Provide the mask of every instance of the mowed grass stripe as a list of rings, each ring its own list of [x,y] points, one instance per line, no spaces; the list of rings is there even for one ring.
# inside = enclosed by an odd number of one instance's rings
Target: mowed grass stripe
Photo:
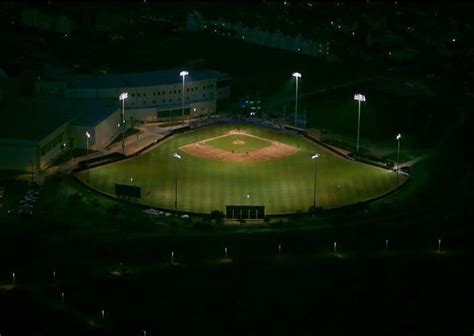
[[[328,152],[313,143],[299,137],[252,125],[216,125],[173,137],[156,148],[140,157],[100,168],[90,171],[91,185],[113,195],[115,183],[131,184],[130,177],[134,178],[133,184],[141,186],[143,197],[140,202],[156,207],[174,209],[174,178],[175,168],[172,153],[178,151],[180,146],[218,136],[240,127],[248,133],[270,140],[282,142],[291,145],[299,145],[300,151],[288,157],[267,161],[243,162],[224,162],[197,158],[183,153],[183,158],[178,163],[179,189],[178,210],[207,213],[213,210],[225,210],[225,205],[238,204],[265,205],[268,213],[272,214],[306,211],[313,201],[314,163],[310,156],[316,152],[321,153],[319,164],[317,202],[319,207],[330,208],[350,204],[376,197],[392,189],[396,182],[396,177],[393,173],[356,162],[343,159]],[[85,172],[79,174],[85,179]],[[250,199],[245,198],[246,194],[250,194]],[[401,175],[400,182],[406,178]]]

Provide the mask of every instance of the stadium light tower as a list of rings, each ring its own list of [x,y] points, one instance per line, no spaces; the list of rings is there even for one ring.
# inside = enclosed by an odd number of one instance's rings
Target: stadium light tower
[[[90,181],[89,176],[89,140],[91,136],[89,132],[87,130],[85,134],[86,135],[86,139],[87,157],[87,177],[88,185]]]
[[[401,133],[397,134],[396,139],[398,143],[397,150],[397,167],[396,171],[397,175],[397,186],[399,186],[399,163],[400,147]]]
[[[312,158],[310,159],[315,160],[315,165],[314,184],[313,201],[313,205],[314,211],[316,208],[316,197],[317,179],[317,173],[318,163],[320,155],[319,153],[316,153],[310,157]]]
[[[122,152],[124,156],[125,154],[124,136],[125,130],[125,122],[124,107],[125,99],[129,98],[128,97],[128,92],[122,92],[119,96],[119,98],[122,102]]]
[[[297,116],[298,98],[298,81],[302,76],[299,72],[295,72],[291,75],[296,78],[296,85],[295,102],[295,128],[297,125]]]
[[[359,150],[359,145],[360,127],[360,118],[361,102],[365,102],[366,100],[365,96],[361,94],[355,94],[353,99],[358,101],[358,119],[357,134],[357,138],[356,151],[358,154]]]
[[[190,74],[189,73],[188,71],[182,71],[181,70],[180,75],[182,78],[182,117],[184,117],[184,97],[185,81],[185,77]]]
[[[178,191],[178,173],[177,169],[178,165],[178,161],[182,158],[181,155],[175,152],[173,155],[173,157],[175,161],[175,213],[177,213]]]

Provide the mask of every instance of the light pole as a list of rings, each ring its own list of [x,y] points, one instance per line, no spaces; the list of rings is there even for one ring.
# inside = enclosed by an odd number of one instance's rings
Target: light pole
[[[173,155],[175,163],[175,213],[177,213],[178,191],[178,160],[182,159],[181,155],[175,152]]]
[[[291,75],[296,78],[296,85],[295,102],[295,128],[297,125],[297,116],[298,98],[298,79],[302,77],[301,73],[295,72]]]
[[[397,175],[397,188],[399,185],[399,162],[400,146],[401,134],[399,133],[396,137],[397,143],[398,141],[397,150],[397,167],[396,171]]]
[[[313,202],[313,208],[315,211],[316,207],[316,197],[317,179],[317,175],[318,159],[320,157],[320,153],[316,153],[310,157],[312,158],[310,159],[315,160],[315,168],[314,179],[314,183]]]
[[[181,70],[180,75],[182,78],[182,116],[184,119],[184,97],[185,81],[185,77],[190,74],[189,73],[188,71],[182,71]]]
[[[124,135],[125,131],[125,122],[124,107],[125,99],[129,98],[128,97],[128,92],[122,92],[119,96],[119,98],[122,102],[122,115],[121,113],[122,121],[122,152],[124,156],[125,154]]]
[[[358,101],[358,115],[357,134],[357,140],[356,151],[358,154],[359,150],[359,146],[360,128],[360,118],[361,102],[365,102],[366,100],[365,96],[361,94],[355,94],[353,99]]]
[[[86,135],[86,139],[87,157],[87,179],[88,185],[90,181],[89,174],[89,140],[91,136],[89,132],[87,130],[85,134]]]

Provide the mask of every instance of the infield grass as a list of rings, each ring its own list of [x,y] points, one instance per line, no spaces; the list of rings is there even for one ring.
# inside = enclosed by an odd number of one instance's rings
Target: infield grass
[[[230,134],[230,135],[212,140],[206,142],[206,144],[216,148],[222,149],[230,152],[233,151],[236,153],[242,153],[254,151],[271,145],[270,141],[265,140],[249,136],[243,135]],[[239,144],[235,144],[236,141],[240,141],[244,143]]]
[[[137,158],[90,170],[90,182],[92,186],[113,195],[115,183],[130,184],[133,176],[133,184],[142,187],[142,197],[138,202],[155,207],[173,209],[175,194],[175,163],[172,159],[172,153],[180,152],[179,147],[225,134],[238,127],[253,135],[299,147],[300,151],[288,157],[266,161],[236,162],[217,161],[195,157],[182,152],[182,159],[177,162],[178,180],[178,209],[182,211],[206,213],[216,209],[224,211],[226,205],[266,205],[266,214],[280,214],[307,211],[313,202],[315,167],[316,162],[309,157],[314,153],[319,151],[317,183],[317,205],[324,208],[332,208],[355,203],[379,196],[396,187],[396,173],[338,157],[316,144],[300,137],[257,126],[244,124],[229,124],[212,126],[172,137],[154,149]],[[85,172],[81,172],[79,177],[85,177]],[[401,176],[400,182],[406,178]]]

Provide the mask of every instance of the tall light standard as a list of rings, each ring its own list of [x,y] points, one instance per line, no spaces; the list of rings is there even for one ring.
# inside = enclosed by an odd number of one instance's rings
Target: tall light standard
[[[399,161],[400,147],[401,133],[397,134],[396,139],[398,143],[397,148],[397,171],[396,169],[397,177],[397,186],[399,186]]]
[[[310,157],[312,158],[310,159],[315,160],[315,166],[314,183],[313,202],[313,208],[315,211],[316,207],[316,197],[317,179],[317,175],[318,159],[320,157],[320,153],[316,153]]]
[[[122,115],[121,113],[122,121],[122,153],[125,155],[124,135],[125,131],[125,122],[124,107],[125,99],[129,98],[128,97],[128,92],[122,92],[119,96],[119,98],[122,102]]]
[[[360,118],[361,102],[365,102],[366,100],[365,96],[361,94],[355,94],[353,99],[358,101],[358,117],[357,136],[357,140],[356,151],[358,154],[359,150],[359,145],[360,127]]]
[[[89,140],[91,136],[89,132],[87,130],[85,134],[86,135],[86,139],[87,157],[87,177],[88,185],[90,181],[89,174]]]
[[[173,155],[173,157],[175,161],[175,213],[177,213],[178,192],[178,173],[177,169],[178,165],[178,160],[182,159],[181,155],[175,152]]]
[[[189,73],[188,71],[182,71],[181,70],[180,75],[182,78],[182,116],[184,119],[184,97],[185,81],[185,77],[190,74]]]
[[[302,77],[301,73],[295,72],[291,75],[296,78],[296,85],[295,102],[295,128],[297,125],[297,116],[298,98],[298,79]]]

